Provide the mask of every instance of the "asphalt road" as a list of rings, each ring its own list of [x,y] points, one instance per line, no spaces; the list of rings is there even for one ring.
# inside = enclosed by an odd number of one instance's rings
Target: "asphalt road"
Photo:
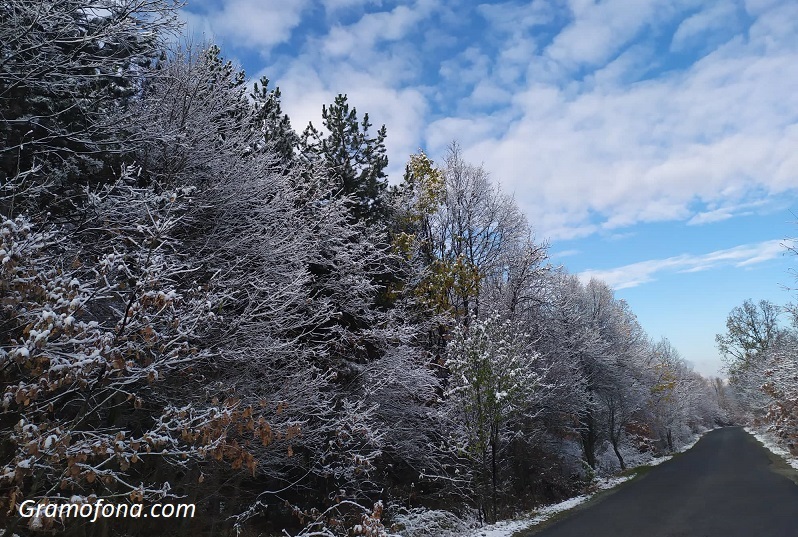
[[[729,427],[709,432],[691,449],[608,494],[598,497],[547,528],[524,534],[538,537],[798,537],[798,473],[790,468],[779,458],[773,455],[741,428]]]

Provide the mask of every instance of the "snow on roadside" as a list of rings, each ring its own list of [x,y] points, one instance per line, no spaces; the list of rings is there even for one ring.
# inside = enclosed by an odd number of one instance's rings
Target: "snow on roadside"
[[[643,465],[648,466],[657,466],[671,459],[675,453],[682,453],[692,448],[705,433],[709,431],[709,429],[696,435],[694,439],[690,442],[684,445],[672,454],[667,455],[655,458],[647,462],[643,463]]]
[[[798,469],[798,459],[787,450],[779,444],[778,439],[772,433],[752,428],[747,426],[743,429],[756,438],[759,442],[763,444],[766,449],[777,455],[782,457],[789,465],[795,469]]]
[[[511,521],[503,521],[475,529],[470,533],[466,535],[469,537],[509,537],[516,532],[527,528],[533,524],[528,520],[513,520]]]
[[[472,530],[466,537],[511,537],[515,532],[526,529],[539,524],[549,519],[558,513],[569,510],[587,501],[598,491],[610,489],[632,478],[632,476],[625,476],[621,477],[600,478],[596,485],[596,492],[577,496],[563,501],[559,503],[546,506],[535,511],[533,515],[521,519],[499,522]]]
[[[516,532],[527,529],[546,521],[558,513],[571,509],[587,501],[595,494],[600,491],[611,489],[631,479],[634,476],[617,476],[611,477],[598,478],[595,492],[574,497],[559,503],[543,507],[537,510],[530,516],[513,520],[502,521],[474,529],[463,537],[510,537]],[[674,455],[666,455],[641,463],[644,466],[656,466],[671,459]],[[693,440],[679,449],[677,453],[686,451],[693,447],[708,430],[698,433]]]
[[[636,460],[634,464],[629,467],[631,468],[636,468],[642,466],[657,466],[671,459],[675,454],[682,453],[692,448],[702,436],[713,429],[706,429],[696,434],[694,438],[689,442],[670,454],[648,459],[643,458]]]

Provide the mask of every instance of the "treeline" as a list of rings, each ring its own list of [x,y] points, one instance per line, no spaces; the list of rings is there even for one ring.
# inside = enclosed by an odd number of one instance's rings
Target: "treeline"
[[[409,158],[402,181],[387,185],[386,127],[377,129],[341,95],[322,109],[322,125],[296,133],[280,106],[280,92],[264,80],[249,91],[244,74],[222,58],[219,48],[168,47],[178,33],[176,3],[163,0],[11,0],[0,5],[0,297],[0,370],[3,398],[0,414],[0,518],[7,534],[124,535],[362,535],[411,534],[414,520],[427,526],[473,516],[489,521],[581,491],[597,472],[623,467],[643,454],[671,451],[700,429],[727,419],[717,387],[692,371],[667,341],[651,342],[626,304],[601,281],[584,282],[553,265],[514,201],[491,182],[485,169],[467,163],[455,143],[439,166],[421,152]],[[101,519],[97,522],[20,517],[16,508],[23,500],[93,502],[98,498],[113,502],[195,501],[198,516],[166,525],[143,519]]]
[[[731,311],[726,320],[726,333],[716,335],[717,347],[725,358],[726,369],[729,375],[728,406],[738,416],[737,420],[773,431],[792,454],[798,456],[798,310],[795,305],[781,307],[767,300],[754,301],[749,299]],[[789,248],[794,254],[795,248]]]

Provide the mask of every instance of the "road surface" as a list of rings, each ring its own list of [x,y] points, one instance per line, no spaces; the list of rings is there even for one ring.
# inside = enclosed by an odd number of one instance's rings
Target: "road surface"
[[[637,479],[572,511],[569,515],[546,528],[523,533],[524,537],[736,537],[798,537],[798,473],[790,468],[779,458],[773,455],[741,428],[730,427],[710,431],[690,450],[651,470]]]

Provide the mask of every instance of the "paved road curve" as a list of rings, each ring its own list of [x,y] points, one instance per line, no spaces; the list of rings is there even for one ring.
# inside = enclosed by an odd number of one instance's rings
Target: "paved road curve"
[[[646,474],[602,498],[590,503],[548,528],[528,534],[540,537],[798,537],[798,485],[791,480],[798,478],[780,459],[774,457],[743,429],[734,427],[719,429],[706,434],[692,449],[653,469]]]

